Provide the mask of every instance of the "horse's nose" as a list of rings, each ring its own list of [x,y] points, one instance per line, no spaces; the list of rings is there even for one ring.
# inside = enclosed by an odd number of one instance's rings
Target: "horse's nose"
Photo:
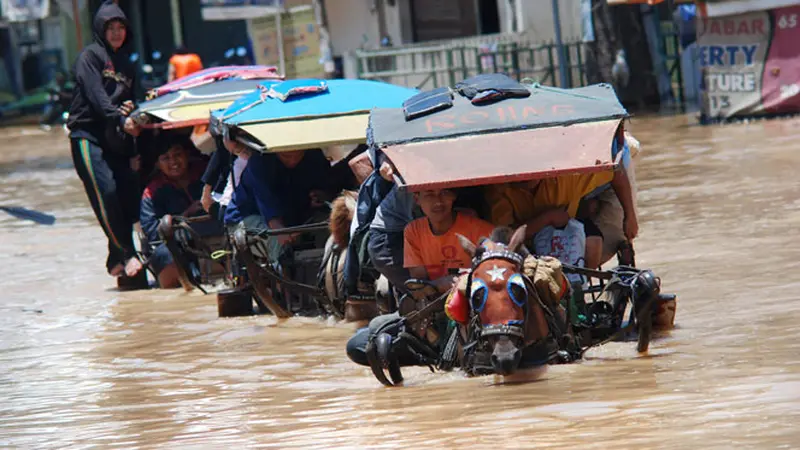
[[[508,375],[514,372],[518,366],[521,358],[521,350],[509,342],[507,345],[500,345],[496,346],[491,356],[491,362],[495,372],[501,375]]]

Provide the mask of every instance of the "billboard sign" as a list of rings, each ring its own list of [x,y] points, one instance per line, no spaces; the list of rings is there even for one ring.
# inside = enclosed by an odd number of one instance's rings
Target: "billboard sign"
[[[781,113],[800,112],[800,45],[800,1],[794,0],[797,5],[765,10],[759,10],[729,16],[713,17],[700,17],[697,24],[699,64],[703,74],[703,98],[702,111],[704,118],[713,120]]]

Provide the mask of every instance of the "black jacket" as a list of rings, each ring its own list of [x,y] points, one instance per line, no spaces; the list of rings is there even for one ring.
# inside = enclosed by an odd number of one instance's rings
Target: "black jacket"
[[[93,22],[94,42],[86,47],[77,58],[74,69],[76,81],[67,125],[71,131],[71,137],[90,139],[107,151],[124,154],[132,153],[132,139],[122,132],[123,118],[117,108],[125,101],[134,99],[135,68],[131,62],[127,48],[131,40],[131,30],[123,10],[111,0],[107,0],[98,9]],[[115,52],[105,40],[105,30],[108,23],[113,20],[121,20],[126,26],[126,40],[121,48]]]
[[[231,170],[236,157],[228,152],[222,143],[222,138],[216,138],[217,150],[211,155],[210,160],[204,173],[201,179],[206,184],[212,186],[212,192],[223,193],[228,181]]]

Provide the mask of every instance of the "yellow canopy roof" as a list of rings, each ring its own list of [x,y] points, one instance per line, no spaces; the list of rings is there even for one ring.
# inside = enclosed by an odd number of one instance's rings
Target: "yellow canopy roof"
[[[238,125],[238,129],[264,145],[269,152],[277,152],[326,147],[336,145],[359,144],[366,142],[366,133],[370,114],[363,112],[358,114],[320,117],[300,118],[292,120],[273,121],[250,124]]]
[[[212,103],[200,104],[172,107],[148,111],[147,113],[163,121],[180,126],[181,123],[186,123],[186,125],[192,125],[195,123],[187,123],[198,121],[207,122],[212,110],[227,108],[234,100],[228,100]]]

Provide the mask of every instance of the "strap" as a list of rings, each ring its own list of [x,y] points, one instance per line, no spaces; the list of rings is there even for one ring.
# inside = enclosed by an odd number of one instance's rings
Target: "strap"
[[[449,334],[438,365],[438,370],[448,371],[452,370],[457,364],[458,352],[458,344],[460,340],[460,334],[457,326],[453,326],[453,322],[451,320],[448,326],[449,330]]]

